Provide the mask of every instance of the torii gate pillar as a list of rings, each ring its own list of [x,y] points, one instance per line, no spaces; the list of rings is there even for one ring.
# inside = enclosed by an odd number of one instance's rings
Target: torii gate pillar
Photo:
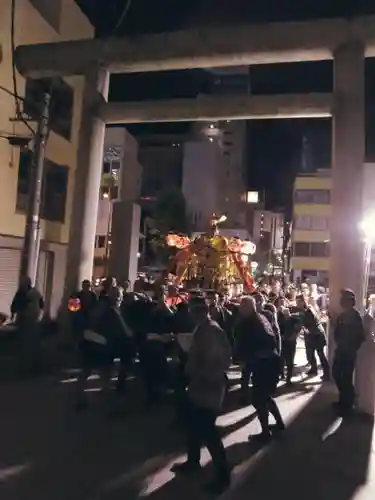
[[[339,47],[334,53],[334,80],[335,106],[333,118],[333,160],[332,183],[331,251],[330,274],[330,293],[334,320],[335,314],[339,309],[338,304],[341,288],[350,288],[356,293],[358,307],[362,310],[365,291],[365,247],[363,237],[358,227],[363,217],[364,199],[365,128],[365,48],[361,42],[351,41]],[[366,414],[374,415],[375,409],[375,352],[372,339],[368,337],[358,354],[355,380],[356,378],[357,408]],[[331,348],[334,342],[330,337]]]
[[[77,156],[77,162],[75,172],[72,208],[70,220],[70,231],[67,255],[67,263],[65,279],[65,297],[79,289],[82,280],[92,278],[96,231],[103,160],[104,141],[106,124],[99,116],[98,110],[103,100],[107,101],[109,89],[109,72],[103,68],[94,68],[91,72],[86,74],[82,100],[82,107]]]

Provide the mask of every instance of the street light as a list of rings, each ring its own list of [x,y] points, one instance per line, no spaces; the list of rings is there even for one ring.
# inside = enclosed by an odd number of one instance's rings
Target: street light
[[[370,272],[371,260],[371,254],[373,245],[375,241],[375,212],[368,212],[364,217],[359,223],[359,229],[364,237],[365,247],[365,263],[364,278],[363,297],[364,301],[366,300],[368,288]]]
[[[364,236],[366,241],[370,242],[372,245],[375,241],[375,211],[373,212],[368,212],[365,216],[360,222],[359,224],[359,228]]]

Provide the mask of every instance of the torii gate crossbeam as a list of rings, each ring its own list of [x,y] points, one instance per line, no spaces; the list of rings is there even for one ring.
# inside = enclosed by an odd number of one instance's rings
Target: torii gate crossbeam
[[[308,118],[324,118],[332,116],[334,105],[332,95],[324,93],[310,94],[273,95],[267,96],[261,95],[248,97],[238,96],[209,97],[204,96],[193,99],[175,99],[159,101],[128,102],[122,103],[111,102],[102,104],[100,115],[107,124],[122,124],[190,121],[216,121],[228,119],[232,120]]]
[[[326,60],[332,59],[334,50],[348,40],[357,40],[362,42],[366,48],[366,57],[375,56],[375,15],[351,19],[326,19],[302,22],[273,23],[196,29],[158,34],[131,37],[89,40],[82,40],[22,46],[17,48],[15,59],[20,74],[35,77],[82,74],[93,65],[103,64],[111,73],[126,73],[160,71],[215,67]]]

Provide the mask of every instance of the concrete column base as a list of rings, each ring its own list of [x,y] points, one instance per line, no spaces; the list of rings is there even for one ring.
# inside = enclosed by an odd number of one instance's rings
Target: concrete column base
[[[375,341],[374,337],[375,327],[375,320],[373,316],[367,315],[364,318],[364,322],[366,334],[366,339],[358,353],[355,376],[355,385],[357,397],[356,407],[359,412],[371,416],[375,416]]]

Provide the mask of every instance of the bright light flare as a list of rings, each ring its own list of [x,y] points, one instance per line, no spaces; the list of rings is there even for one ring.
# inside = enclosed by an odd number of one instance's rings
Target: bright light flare
[[[374,244],[375,240],[375,212],[371,212],[365,215],[365,216],[359,224],[359,228],[367,240]]]

